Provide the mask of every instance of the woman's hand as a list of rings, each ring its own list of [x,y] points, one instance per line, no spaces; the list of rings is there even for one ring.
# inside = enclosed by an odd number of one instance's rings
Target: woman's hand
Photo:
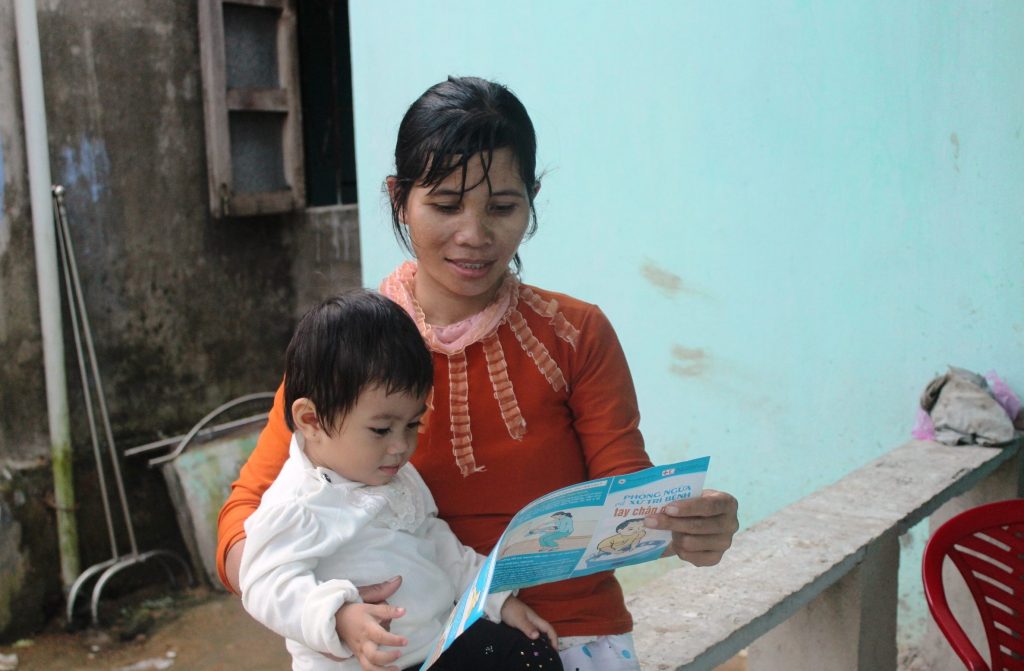
[[[700,497],[681,500],[667,504],[660,512],[645,519],[645,527],[672,531],[672,541],[664,556],[674,555],[697,566],[711,566],[719,563],[726,550],[731,546],[733,537],[739,527],[737,513],[738,501],[728,493],[705,489]]]
[[[502,622],[510,626],[518,629],[529,638],[535,640],[544,632],[554,649],[558,651],[558,642],[557,635],[552,625],[542,618],[531,608],[514,596],[510,596],[503,604],[500,613]]]
[[[381,646],[392,646],[401,647],[408,643],[407,639],[390,633],[384,624],[405,614],[405,609],[384,604],[346,603],[335,615],[336,629],[342,641],[352,652],[364,671],[398,671],[397,666],[385,666],[397,660],[401,655],[401,649],[382,650]]]
[[[391,596],[398,590],[402,583],[402,576],[395,576],[383,582],[370,585],[357,587],[360,597],[364,603],[373,604],[387,604],[387,599]],[[391,619],[381,621],[381,625],[385,630],[390,630]]]

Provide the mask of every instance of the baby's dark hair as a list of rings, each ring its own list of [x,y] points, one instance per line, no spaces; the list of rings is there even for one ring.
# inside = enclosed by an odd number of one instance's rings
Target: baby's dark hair
[[[617,532],[622,530],[630,524],[637,522],[644,522],[643,518],[635,518],[631,519],[628,519],[622,522],[615,527]]]
[[[289,429],[296,430],[291,408],[298,398],[308,398],[314,403],[319,423],[329,435],[355,404],[364,389],[380,386],[389,394],[403,392],[419,396],[426,395],[433,383],[432,357],[412,318],[397,304],[380,294],[365,290],[355,290],[330,298],[307,312],[300,321],[285,353],[285,418]]]

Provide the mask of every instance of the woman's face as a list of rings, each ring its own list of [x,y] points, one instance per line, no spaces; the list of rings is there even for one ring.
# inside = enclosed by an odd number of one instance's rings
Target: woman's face
[[[429,324],[444,325],[459,321],[479,312],[491,302],[527,229],[531,212],[528,195],[519,174],[516,160],[510,148],[494,150],[486,179],[481,154],[472,157],[468,162],[465,180],[467,191],[462,191],[462,170],[456,170],[433,189],[417,185],[411,188],[403,215],[418,265],[414,291]]]

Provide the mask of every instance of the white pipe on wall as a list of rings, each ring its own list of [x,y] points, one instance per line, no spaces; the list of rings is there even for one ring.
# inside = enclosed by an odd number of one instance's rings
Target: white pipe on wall
[[[59,277],[51,192],[51,180],[40,48],[35,0],[15,0],[14,6],[27,159],[29,172],[30,195],[41,324],[48,420],[57,517],[57,526],[62,580],[66,591],[79,574],[79,561],[77,527],[74,513],[75,501],[72,483],[72,467]]]

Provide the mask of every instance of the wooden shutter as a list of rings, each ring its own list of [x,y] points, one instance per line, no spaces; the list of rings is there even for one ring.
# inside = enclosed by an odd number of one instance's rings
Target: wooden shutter
[[[298,64],[297,58],[295,0],[199,0],[199,29],[202,70],[210,207],[214,218],[286,212],[302,208],[305,204]]]

